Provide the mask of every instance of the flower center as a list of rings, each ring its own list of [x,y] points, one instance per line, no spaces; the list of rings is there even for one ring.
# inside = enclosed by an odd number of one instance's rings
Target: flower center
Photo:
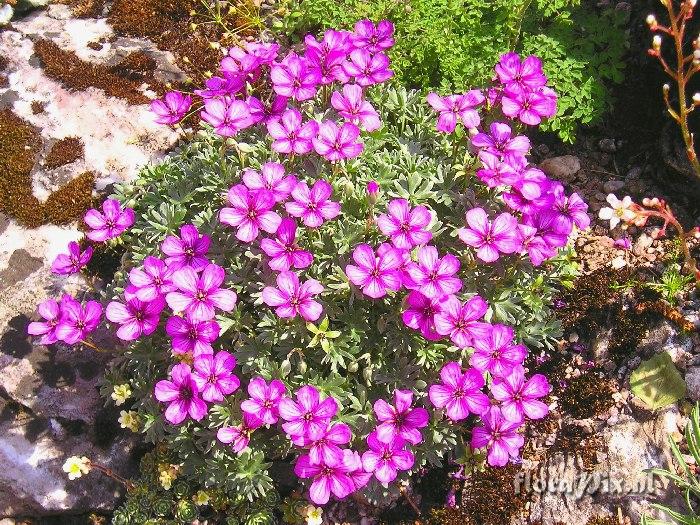
[[[204,301],[207,299],[207,295],[205,291],[201,290],[198,290],[195,296],[195,298],[199,301]]]

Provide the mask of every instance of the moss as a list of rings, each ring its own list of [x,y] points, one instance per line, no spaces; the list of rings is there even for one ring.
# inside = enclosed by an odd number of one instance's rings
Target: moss
[[[69,3],[71,7],[73,16],[80,18],[97,18],[101,16],[104,8],[105,2],[104,0],[71,0]]]
[[[560,395],[560,404],[562,411],[571,415],[577,419],[588,419],[607,412],[615,403],[612,396],[616,389],[615,381],[604,377],[594,370],[590,370],[575,378],[569,380]]]
[[[44,166],[48,169],[53,169],[70,163],[82,158],[84,151],[83,143],[79,138],[73,137],[69,137],[60,140],[53,144],[44,161]]]
[[[128,55],[118,64],[112,67],[112,71],[117,75],[134,80],[144,81],[157,67],[156,61],[146,53],[142,51],[138,51]]]
[[[7,67],[9,63],[9,62],[6,57],[0,56],[0,71],[4,71]]]
[[[3,88],[8,86],[9,85],[9,81],[7,77],[5,75],[1,75],[0,73],[0,88]]]
[[[67,224],[79,219],[93,206],[94,200],[92,193],[95,182],[94,173],[88,172],[77,177],[50,195],[43,206],[45,215],[45,222],[55,224]]]
[[[601,435],[587,433],[582,427],[575,425],[565,425],[557,435],[556,441],[547,452],[548,455],[554,454],[560,452],[569,457],[574,455],[581,461],[580,465],[584,470],[589,471],[593,470],[598,463],[598,459],[597,452],[605,451],[607,447]]]
[[[51,41],[41,40],[34,43],[35,52],[41,61],[47,76],[62,83],[69,88],[77,90],[84,90],[90,87],[95,87],[103,90],[107,95],[123,99],[132,104],[145,104],[149,102],[148,98],[140,92],[141,82],[128,79],[113,73],[108,67],[83,61],[72,52],[64,51]],[[157,91],[162,91],[163,87],[155,83],[149,87]]]
[[[32,101],[31,106],[32,114],[36,115],[44,112],[45,107],[44,103],[43,103],[39,101]]]

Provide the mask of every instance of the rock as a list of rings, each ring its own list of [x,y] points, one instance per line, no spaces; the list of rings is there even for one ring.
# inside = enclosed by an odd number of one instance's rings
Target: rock
[[[613,193],[614,194],[620,190],[625,186],[625,182],[620,180],[610,180],[605,183],[603,187],[604,192],[607,194]]]
[[[626,175],[625,180],[628,182],[639,179],[643,170],[639,167],[635,167],[628,171]]]
[[[688,368],[685,376],[685,380],[687,387],[687,391],[688,397],[694,401],[700,401],[700,366],[694,366]]]
[[[559,180],[566,182],[570,182],[574,180],[581,167],[580,161],[577,156],[569,155],[554,157],[545,160],[540,163],[540,167],[547,175]]]

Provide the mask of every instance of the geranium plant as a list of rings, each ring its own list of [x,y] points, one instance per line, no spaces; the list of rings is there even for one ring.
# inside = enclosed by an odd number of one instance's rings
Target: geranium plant
[[[120,341],[104,394],[129,405],[147,438],[169,447],[179,475],[207,490],[222,491],[255,500],[283,490],[273,472],[294,472],[299,488],[316,506],[351,496],[375,502],[399,492],[399,481],[465,447],[484,448],[490,465],[501,466],[520,456],[525,422],[546,416],[549,385],[542,375],[529,376],[524,367],[528,346],[547,346],[559,333],[547,306],[556,285],[565,283],[575,270],[563,250],[575,229],[589,226],[585,203],[528,162],[529,139],[519,131],[555,114],[556,99],[536,57],[502,56],[492,86],[466,93],[428,96],[381,86],[393,74],[384,51],[393,44],[391,22],[362,22],[357,33],[327,30],[320,41],[309,34],[301,47],[283,54],[278,45],[254,43],[227,51],[218,75],[193,94],[172,93],[152,105],[159,121],[172,124],[197,111],[205,123],[195,139],[162,164],[147,168],[135,184],[121,187],[101,212],[89,212],[89,239],[125,246],[124,265],[109,288],[106,316]],[[87,344],[102,310],[94,300],[84,307],[68,296],[39,308],[46,321],[31,324],[29,333],[42,334],[44,343]],[[64,271],[78,271],[90,256],[72,249],[59,265]]]

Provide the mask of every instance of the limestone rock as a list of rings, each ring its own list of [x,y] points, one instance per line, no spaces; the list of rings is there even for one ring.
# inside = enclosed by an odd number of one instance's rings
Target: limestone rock
[[[547,175],[559,180],[566,182],[572,182],[581,168],[580,160],[576,156],[570,155],[566,155],[564,156],[554,157],[543,160],[540,164],[540,167]]]

